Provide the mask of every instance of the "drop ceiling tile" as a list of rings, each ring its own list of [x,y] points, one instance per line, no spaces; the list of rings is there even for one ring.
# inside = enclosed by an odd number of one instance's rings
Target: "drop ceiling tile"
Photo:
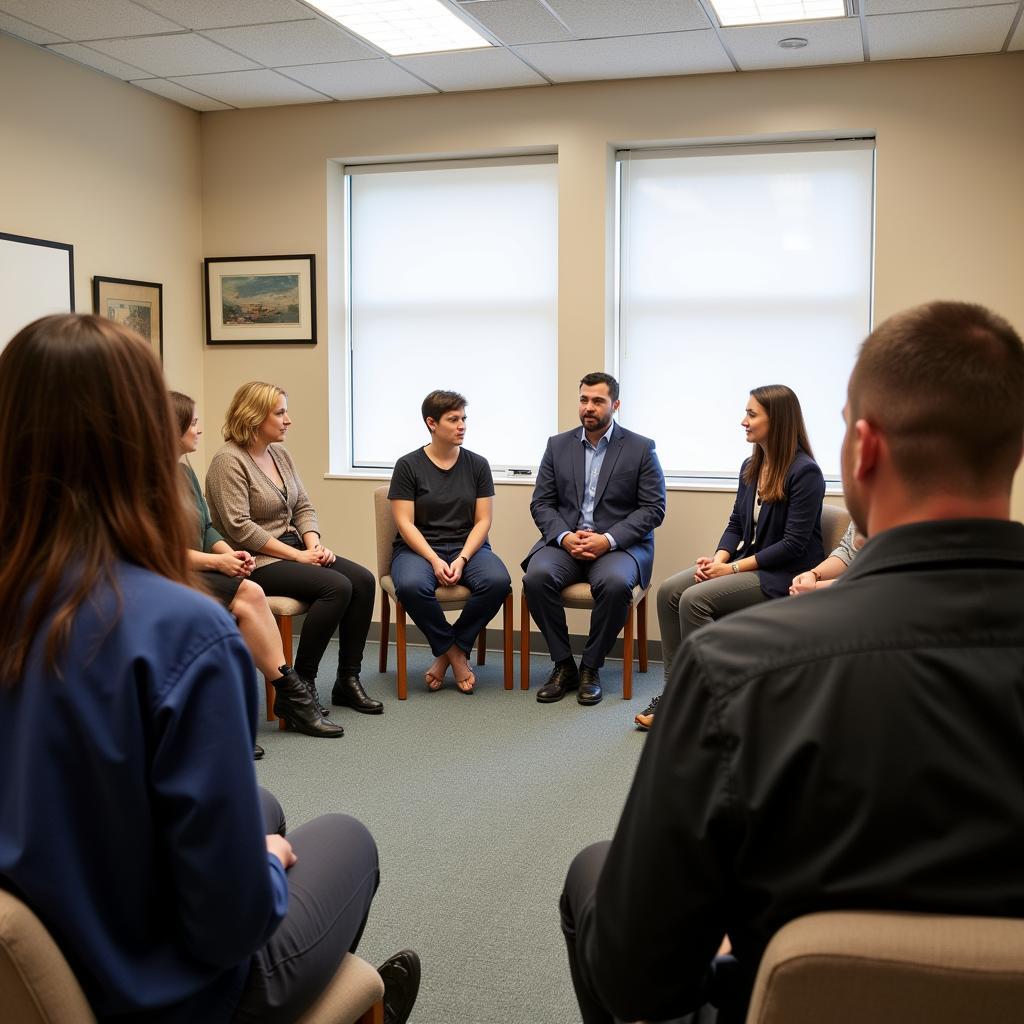
[[[292,0],[141,0],[145,6],[187,28],[198,29],[216,28],[315,18],[313,12]]]
[[[177,25],[126,0],[89,0],[70,3],[65,0],[1,0],[5,12],[74,41],[147,33],[156,33],[177,30]]]
[[[91,67],[123,80],[128,80],[138,78],[144,74],[143,70],[115,59],[81,44],[73,43],[47,45],[47,49],[80,63]]]
[[[176,83],[165,79],[154,78],[150,79],[133,80],[131,84],[198,111],[233,109],[228,105],[221,102],[199,94]]]
[[[433,89],[390,61],[382,59],[287,67],[282,73],[338,100],[348,100],[377,97],[433,93]]]
[[[250,71],[178,77],[171,79],[181,85],[236,107],[254,107],[317,102],[330,102],[328,98],[272,70],[262,69]]]
[[[1024,18],[1022,18],[1010,43],[1009,50],[1014,51],[1019,51],[1024,49]]]
[[[555,43],[532,44],[516,47],[515,51],[554,82],[561,82],[730,71],[735,70],[712,30],[649,35],[641,39],[636,36]]]
[[[443,91],[459,91],[547,84],[544,79],[509,51],[496,47],[490,48],[394,58],[399,64]]]
[[[477,0],[460,4],[462,10],[478,21],[504,44],[540,42],[570,39],[571,35],[567,28],[544,7],[535,0]]]
[[[64,41],[63,37],[0,11],[0,30],[37,44],[42,44]]]
[[[991,6],[994,0],[861,0],[861,7],[866,15],[877,15],[917,12],[944,9]]]
[[[807,22],[796,24],[749,26],[720,29],[723,41],[743,71],[860,62],[864,59],[860,27],[858,19],[840,19],[833,21]],[[808,45],[801,49],[782,49],[777,44],[780,39],[793,36],[802,37],[808,39]]]
[[[258,67],[255,63],[200,36],[188,32],[171,35],[113,39],[92,44],[95,49],[141,68],[153,76],[164,77],[223,72],[238,71]]]
[[[606,37],[681,31],[710,28],[710,22],[697,0],[621,0],[545,0],[577,38]]]
[[[991,52],[1000,51],[1018,7],[1016,3],[995,6],[915,13],[869,16],[865,20],[871,60],[883,60]]]
[[[210,39],[220,42],[268,67],[293,66],[374,58],[381,56],[378,51],[360,42],[339,28],[319,19],[315,20],[213,30],[203,33]]]

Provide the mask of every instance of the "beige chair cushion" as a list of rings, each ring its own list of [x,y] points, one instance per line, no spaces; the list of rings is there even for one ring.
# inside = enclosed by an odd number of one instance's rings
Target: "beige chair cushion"
[[[283,616],[295,616],[306,613],[309,607],[307,603],[292,598],[281,596],[268,596],[267,600],[272,614]]]
[[[826,557],[837,547],[849,525],[851,517],[845,507],[823,503],[821,521],[821,527],[824,553]]]
[[[315,1003],[298,1019],[297,1024],[353,1024],[384,995],[384,984],[376,969],[354,954],[346,954],[338,970],[330,983]]]
[[[577,583],[569,586],[561,591],[561,597],[564,607],[572,609],[592,609],[594,605],[590,584],[586,583]],[[633,590],[631,601],[632,605],[637,605],[649,589],[636,586]]]
[[[75,977],[56,944],[34,913],[23,903],[7,892],[0,890],[0,1019],[19,1024],[95,1024],[95,1018]]]
[[[954,1024],[983,1020],[986,1024],[1019,1024],[1024,1018],[1024,920],[873,912],[835,912],[809,915],[788,923],[772,939],[761,963],[746,1024]]]

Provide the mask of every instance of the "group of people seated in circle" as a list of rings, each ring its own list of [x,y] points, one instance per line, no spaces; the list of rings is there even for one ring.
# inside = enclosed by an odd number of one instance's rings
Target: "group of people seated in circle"
[[[741,1021],[767,939],[789,919],[816,909],[853,907],[1024,916],[1020,732],[1024,527],[1010,520],[1010,493],[1024,447],[1024,345],[1008,323],[979,306],[939,302],[887,320],[866,340],[849,386],[843,481],[854,522],[838,548],[826,557],[820,528],[823,487],[794,393],[782,385],[753,389],[742,422],[753,453],[743,464],[733,512],[715,551],[664,582],[657,594],[668,682],[614,841],[586,848],[571,866],[560,906],[572,977],[585,1024],[676,1016],[710,1000],[726,1008],[721,1022]],[[259,382],[238,388],[203,490],[182,457],[195,451],[201,429],[194,401],[167,388],[152,349],[127,329],[97,316],[46,316],[21,330],[0,353],[0,769],[11,784],[0,791],[0,885],[34,910],[64,953],[98,1018],[158,1021],[294,1021],[317,999],[361,937],[379,879],[377,848],[365,826],[343,814],[324,815],[287,834],[283,809],[253,774],[260,670],[275,689],[274,709],[290,728],[315,737],[341,736],[315,685],[320,660],[336,631],[340,654],[330,704],[379,715],[359,678],[375,592],[373,574],[322,545],[318,519],[284,442],[290,422],[285,391]],[[553,704],[572,692],[585,707],[602,700],[600,670],[639,590],[651,584],[655,530],[665,518],[665,481],[652,441],[617,424],[618,382],[596,372],[579,382],[579,426],[548,439],[530,507],[541,536],[522,564],[529,608],[547,641],[554,668],[536,699]],[[432,645],[426,687],[475,688],[467,657],[476,634],[501,605],[512,581],[488,543],[494,487],[487,461],[463,449],[466,400],[451,392],[431,392],[422,408],[431,441],[398,461],[392,481],[396,591]],[[387,1024],[406,1022],[419,989],[419,957],[405,949],[381,965]],[[294,665],[287,665],[265,595],[291,596],[310,606]],[[587,581],[595,604],[579,665],[570,648],[561,591]],[[434,592],[457,583],[473,591],[457,623],[444,621]],[[846,580],[816,599],[776,600],[829,586],[865,543],[857,527],[871,536]],[[707,967],[727,934],[736,957]],[[919,780],[934,780],[935,793],[905,800]]]

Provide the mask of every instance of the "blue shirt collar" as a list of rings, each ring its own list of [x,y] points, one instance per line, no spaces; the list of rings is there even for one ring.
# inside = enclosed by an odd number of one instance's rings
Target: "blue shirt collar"
[[[613,418],[607,430],[593,447],[598,448],[602,442],[610,443],[613,431],[615,427],[615,422]],[[587,444],[586,429],[581,427],[581,433],[579,438],[582,444]]]

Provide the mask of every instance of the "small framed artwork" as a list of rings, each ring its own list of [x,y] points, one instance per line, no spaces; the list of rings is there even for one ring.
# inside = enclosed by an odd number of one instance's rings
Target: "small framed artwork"
[[[207,344],[317,344],[315,297],[315,255],[205,258],[205,283]]]
[[[66,243],[0,231],[0,350],[22,328],[39,317],[50,314],[73,312],[75,308],[73,245]]]
[[[93,305],[95,313],[130,329],[147,340],[162,363],[163,351],[162,284],[117,278],[93,277]]]

